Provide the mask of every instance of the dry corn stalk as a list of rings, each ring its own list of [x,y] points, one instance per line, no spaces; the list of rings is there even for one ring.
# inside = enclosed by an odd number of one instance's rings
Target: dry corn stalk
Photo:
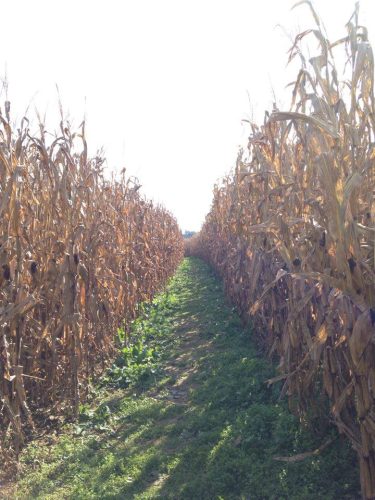
[[[62,121],[59,135],[50,144],[46,144],[46,133],[42,125],[40,137],[31,136],[25,119],[17,133],[10,127],[9,106],[6,102],[4,114],[0,114],[0,406],[0,452],[16,455],[25,439],[35,429],[35,415],[40,417],[42,410],[64,411],[74,416],[85,393],[88,381],[98,370],[98,362],[104,366],[114,352],[115,333],[124,320],[127,324],[136,314],[138,304],[153,297],[175,270],[182,256],[182,236],[175,220],[165,209],[146,200],[139,194],[137,181],[125,180],[124,171],[119,180],[107,181],[103,175],[103,160],[99,157],[88,159],[84,123],[79,134],[72,134],[68,125]]]
[[[284,380],[283,393],[289,395],[291,403],[297,399],[298,407],[293,410],[303,413],[308,407],[320,411],[318,400],[319,387],[323,384],[331,403],[331,413],[340,431],[344,433],[358,452],[363,498],[375,499],[375,198],[375,118],[373,53],[364,27],[358,25],[358,10],[347,24],[348,35],[332,45],[328,40],[314,11],[317,26],[297,38],[289,56],[301,55],[302,65],[294,84],[291,109],[287,112],[273,111],[261,127],[252,123],[247,154],[240,152],[234,173],[214,189],[213,204],[199,237],[199,250],[196,243],[188,249],[207,258],[224,278],[226,291],[245,317],[252,317],[264,345],[279,358],[280,379]],[[303,36],[314,36],[320,44],[320,53],[307,63],[299,46]],[[344,80],[340,82],[333,54],[341,50],[338,57],[348,57]]]

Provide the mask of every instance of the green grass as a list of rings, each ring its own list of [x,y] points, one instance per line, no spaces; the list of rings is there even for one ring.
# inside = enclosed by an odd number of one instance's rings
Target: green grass
[[[166,291],[144,309],[144,315],[133,324],[133,336],[141,340],[134,352],[135,338],[123,353],[120,349],[118,361],[103,378],[95,403],[81,407],[81,422],[70,427],[51,444],[35,442],[27,447],[22,456],[23,471],[19,480],[16,498],[65,499],[245,499],[359,499],[358,473],[355,455],[344,440],[339,437],[319,455],[294,463],[275,461],[274,456],[287,456],[315,449],[330,437],[336,437],[334,428],[320,428],[318,432],[302,426],[288,410],[286,402],[278,402],[280,387],[269,388],[265,382],[275,374],[274,369],[256,350],[249,330],[243,328],[237,314],[225,301],[220,283],[204,263],[196,259],[185,259]]]

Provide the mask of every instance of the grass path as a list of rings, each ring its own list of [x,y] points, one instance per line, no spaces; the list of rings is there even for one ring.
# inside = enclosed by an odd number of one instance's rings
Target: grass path
[[[272,366],[257,353],[248,330],[243,329],[236,313],[225,303],[220,283],[205,264],[195,259],[185,259],[167,290],[145,309],[144,314],[133,326],[134,333],[141,341],[122,352],[118,362],[103,380],[103,385],[90,405],[82,407],[80,422],[67,428],[62,435],[31,444],[25,451],[22,458],[23,471],[14,498],[73,499],[315,499],[358,498],[357,472],[352,451],[339,438],[320,455],[297,463],[274,461],[274,456],[291,455],[316,448],[335,431],[323,427],[318,434],[302,428],[283,403],[278,402],[279,388],[269,389],[264,382],[275,374]]]

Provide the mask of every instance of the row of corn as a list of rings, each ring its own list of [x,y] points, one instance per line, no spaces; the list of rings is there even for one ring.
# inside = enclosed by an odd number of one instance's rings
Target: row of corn
[[[125,172],[117,179],[108,180],[103,173],[103,159],[99,156],[88,158],[84,124],[75,135],[62,119],[58,135],[50,136],[41,123],[38,135],[31,135],[27,120],[23,120],[18,130],[11,129],[9,113],[10,103],[6,102],[0,117],[0,423],[0,454],[7,460],[17,456],[21,445],[41,425],[45,426],[61,412],[74,418],[81,402],[85,397],[90,379],[106,366],[114,351],[117,328],[124,323],[128,324],[136,316],[139,303],[153,297],[175,270],[182,256],[182,237],[175,219],[165,210],[140,196],[137,180],[125,179]]]
[[[334,44],[329,42],[318,17],[313,10],[316,27],[299,35],[290,52],[290,59],[300,58],[301,66],[294,83],[290,111],[282,112],[275,108],[271,114],[266,114],[263,125],[250,124],[251,130],[247,149],[240,152],[234,173],[215,186],[212,206],[200,234],[188,243],[187,252],[207,258],[223,277],[227,293],[243,315],[254,323],[259,340],[272,356],[278,359],[279,376],[269,382],[282,381],[282,395],[288,396],[292,410],[301,416],[325,412],[324,399],[328,397],[329,405],[325,418],[333,420],[358,453],[363,498],[375,499],[375,164],[374,60],[366,29],[358,24],[358,10],[347,24],[347,34]],[[307,59],[301,47],[306,36],[315,39],[320,49],[317,56]],[[335,58],[343,62],[342,73],[337,69]]]

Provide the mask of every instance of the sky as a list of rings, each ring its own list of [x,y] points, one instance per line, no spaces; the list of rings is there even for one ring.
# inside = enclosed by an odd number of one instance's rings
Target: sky
[[[233,168],[240,145],[246,144],[249,128],[244,119],[262,120],[266,109],[271,110],[275,95],[280,109],[287,109],[290,91],[285,89],[295,75],[286,64],[292,36],[315,25],[306,4],[291,10],[295,2],[287,0],[105,0],[32,0],[13,0],[2,5],[2,23],[0,31],[0,76],[8,81],[8,98],[11,102],[13,120],[19,120],[26,113],[32,120],[36,109],[46,117],[47,128],[53,131],[57,128],[58,99],[56,85],[66,114],[77,127],[86,116],[89,150],[93,154],[103,146],[109,172],[126,169],[128,175],[137,177],[146,196],[162,204],[176,216],[182,230],[199,230],[211,203],[213,185]],[[314,5],[325,24],[331,41],[346,35],[345,26],[354,9],[354,0],[315,0]],[[375,42],[375,0],[361,0],[360,20],[369,30],[370,41]],[[6,97],[4,89],[0,95],[1,106]]]

